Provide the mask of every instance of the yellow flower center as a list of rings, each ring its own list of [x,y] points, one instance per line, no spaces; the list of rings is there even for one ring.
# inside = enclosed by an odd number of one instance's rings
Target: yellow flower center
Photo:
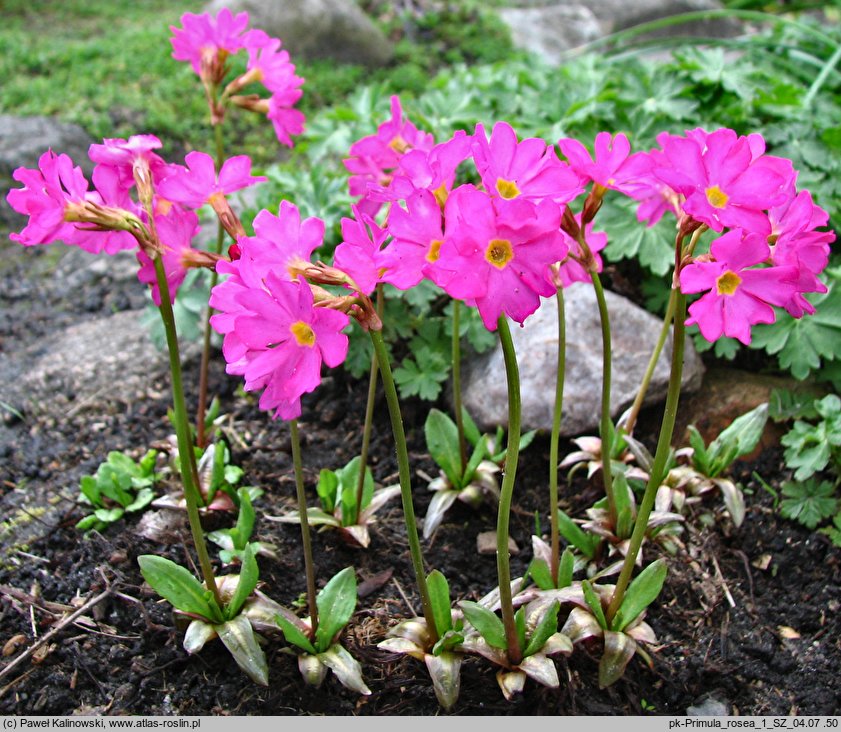
[[[730,197],[725,193],[716,185],[706,188],[705,192],[707,199],[711,206],[718,209],[724,208],[727,204]]]
[[[732,295],[737,289],[743,280],[735,273],[728,270],[718,277],[716,281],[716,287],[718,295]]]
[[[425,258],[427,262],[432,263],[436,262],[439,258],[440,254],[440,248],[442,244],[442,240],[435,239],[430,242],[428,253]]]
[[[432,192],[440,208],[443,210],[445,206],[449,193],[445,183],[443,183]]]
[[[290,326],[290,330],[295,339],[300,346],[313,347],[316,341],[316,336],[310,326],[302,321],[297,321]]]
[[[510,241],[502,239],[492,239],[489,243],[485,255],[485,260],[502,271],[514,257],[513,249]]]
[[[499,178],[496,183],[496,190],[504,199],[512,199],[517,197],[521,192],[515,182],[506,180]]]
[[[411,149],[411,145],[400,135],[395,135],[387,145],[398,154],[403,154]]]

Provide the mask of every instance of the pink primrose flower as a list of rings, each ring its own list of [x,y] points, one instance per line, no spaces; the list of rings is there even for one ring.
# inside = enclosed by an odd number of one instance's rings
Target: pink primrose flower
[[[246,32],[249,20],[248,12],[242,12],[234,16],[229,9],[223,8],[215,17],[207,13],[200,14],[186,13],[181,16],[182,27],[170,26],[172,33],[171,42],[173,49],[173,59],[190,62],[196,74],[202,75],[203,66],[215,62],[223,65],[228,55],[236,53],[247,45],[263,40],[265,36],[260,30],[256,36]]]
[[[630,154],[631,147],[627,136],[621,133],[612,136],[607,132],[599,132],[595,138],[593,158],[581,142],[572,138],[559,139],[558,145],[573,171],[586,181],[591,181],[607,189],[614,190],[630,195],[639,187],[640,181],[649,171],[649,160],[644,153]]]
[[[279,142],[289,147],[293,147],[292,135],[299,135],[304,131],[305,115],[292,107],[302,95],[301,89],[297,88],[295,84],[300,85],[304,80],[294,75],[290,80],[290,86],[282,92],[273,93],[268,102],[267,117],[272,124]]]
[[[343,161],[351,175],[349,179],[349,189],[352,196],[363,198],[367,196],[369,185],[385,186],[389,184],[402,156],[412,150],[430,151],[434,145],[433,135],[421,131],[407,119],[404,119],[399,97],[395,95],[391,97],[391,118],[379,126],[375,134],[364,137],[353,144],[349,151],[350,157]],[[369,204],[364,207],[365,212],[373,215],[379,208],[379,203]]]
[[[700,259],[684,267],[680,273],[680,286],[684,293],[707,292],[701,298],[690,305],[687,325],[697,324],[704,338],[712,343],[723,335],[736,338],[747,346],[751,340],[751,326],[758,323],[774,323],[776,314],[771,305],[784,306],[795,290],[798,268],[790,266],[753,267],[768,261],[771,253],[765,237],[756,233],[734,229],[712,242],[709,262]]]
[[[549,264],[565,259],[568,250],[559,230],[561,213],[558,205],[547,199],[536,204],[521,197],[510,200],[502,198],[493,199],[469,184],[454,190],[448,199],[445,212],[446,233],[437,264],[442,273],[439,279],[444,289],[453,297],[476,305],[486,327],[490,330],[496,330],[498,318],[503,314],[521,323],[538,308],[541,295],[550,296],[555,290],[545,277]]]
[[[349,275],[356,283],[363,294],[370,295],[381,280],[380,274],[382,270],[380,251],[384,242],[388,236],[388,231],[380,227],[373,218],[365,214],[357,207],[353,207],[354,218],[342,218],[341,225],[343,241],[336,247],[334,255],[334,266]]]
[[[177,291],[186,276],[187,268],[183,260],[184,254],[192,249],[191,242],[200,229],[197,214],[173,205],[167,215],[155,215],[155,225],[158,236],[164,249],[161,255],[167,280],[171,303],[175,302]],[[138,272],[138,280],[152,287],[152,299],[158,307],[161,303],[161,296],[158,284],[153,260],[144,252],[139,250],[136,256],[141,266]]]
[[[482,125],[477,123],[472,146],[473,156],[484,186],[491,196],[507,199],[522,197],[535,201],[547,198],[559,203],[567,203],[577,197],[583,190],[583,182],[573,169],[559,160],[553,148],[540,138],[528,138],[518,142],[517,135],[511,126],[503,121],[494,125],[489,141]]]
[[[251,176],[251,159],[244,155],[231,157],[224,162],[217,176],[214,162],[211,156],[203,152],[193,151],[186,155],[185,160],[187,167],[179,166],[172,166],[167,177],[157,185],[156,192],[165,199],[193,208],[198,208],[209,202],[215,197],[223,197],[243,188],[268,180],[265,176]]]
[[[403,291],[416,286],[425,276],[438,282],[436,267],[444,237],[443,230],[443,217],[439,203],[434,194],[430,190],[420,189],[407,199],[405,208],[395,205],[389,211],[387,228],[393,239],[382,252],[380,262],[385,269],[382,279]]]
[[[269,92],[281,94],[292,88],[297,88],[303,83],[303,79],[295,75],[295,65],[291,63],[289,53],[285,50],[281,50],[281,41],[276,38],[268,38],[265,44],[249,46],[247,50],[248,55],[247,70],[249,79],[261,83]]]
[[[783,307],[794,317],[800,317],[805,313],[815,313],[814,307],[801,293],[814,292],[823,293],[828,290],[817,275],[825,269],[829,262],[830,244],[836,239],[833,231],[816,231],[828,223],[828,214],[813,203],[810,193],[805,190],[795,195],[792,193],[786,203],[769,211],[772,232],[769,241],[771,245],[771,259],[774,264],[795,266],[798,271],[796,291]]]
[[[223,352],[228,363],[227,372],[244,376],[246,391],[264,390],[259,401],[260,408],[274,411],[274,418],[293,419],[301,415],[301,395],[312,391],[320,384],[322,362],[331,368],[340,365],[347,356],[348,338],[341,331],[349,322],[348,315],[331,309],[314,307],[312,291],[306,283],[288,281],[269,271],[260,287],[244,289],[235,300],[235,309],[227,314],[234,317],[234,329],[226,334],[223,345]]]
[[[145,179],[147,171],[152,176],[152,181],[157,182],[167,175],[170,167],[162,158],[152,151],[161,147],[161,142],[156,136],[148,134],[130,136],[127,140],[119,138],[105,138],[102,144],[92,144],[89,149],[89,157],[95,163],[115,169],[118,175],[119,185],[127,191],[136,184],[136,172]]]
[[[297,261],[310,262],[313,251],[323,243],[324,222],[317,218],[308,218],[302,221],[297,207],[289,201],[282,200],[279,209],[279,215],[275,216],[266,210],[260,211],[254,219],[255,237],[238,237],[239,258],[232,262],[220,261],[215,268],[220,275],[228,275],[227,279],[213,289],[209,303],[214,310],[218,311],[213,320],[214,328],[223,335],[233,331],[233,318],[225,314],[235,310],[236,299],[242,291],[261,287],[262,280],[271,272],[280,279],[294,280],[295,276],[288,268]]]
[[[561,234],[568,249],[568,257],[561,262],[556,271],[552,272],[551,280],[555,286],[568,287],[574,282],[591,283],[591,276],[572,256],[580,257],[582,253],[579,243],[562,229]],[[591,221],[585,228],[585,236],[587,244],[595,259],[598,273],[602,271],[603,263],[598,252],[605,248],[608,240],[606,232],[592,232],[593,225]],[[574,216],[580,227],[581,221],[581,213]]]
[[[740,137],[730,129],[723,128],[708,134],[701,130],[688,131],[685,137],[661,134],[658,139],[664,154],[653,171],[654,175],[684,197],[683,211],[694,219],[707,225],[719,233],[725,228],[737,228],[768,235],[771,229],[766,212],[770,208],[783,204],[787,197],[786,188],[793,176],[790,161],[763,155],[764,146],[759,136]]]

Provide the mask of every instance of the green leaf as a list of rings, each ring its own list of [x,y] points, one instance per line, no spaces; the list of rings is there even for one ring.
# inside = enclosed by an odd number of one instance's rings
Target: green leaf
[[[242,553],[242,560],[239,578],[235,592],[225,609],[226,618],[230,619],[236,616],[240,611],[243,605],[256,587],[259,580],[259,569],[254,554],[253,548],[251,544],[247,544]]]
[[[244,488],[238,489],[239,503],[239,511],[235,528],[233,532],[234,545],[235,549],[241,551],[245,549],[251,537],[255,521],[255,514],[248,490]]]
[[[514,623],[520,648],[524,648],[526,645],[526,621],[525,606],[521,606],[516,612],[514,616]]]
[[[155,494],[153,490],[149,488],[141,488],[137,493],[133,501],[125,507],[125,511],[129,513],[138,511],[148,506],[155,499]]]
[[[187,569],[165,558],[153,555],[143,555],[138,558],[141,574],[149,585],[175,608],[183,612],[200,616],[212,622],[222,622],[222,617],[217,608],[213,608],[206,598],[206,589]]]
[[[319,616],[319,624],[315,633],[315,646],[319,652],[324,652],[331,646],[334,636],[347,625],[355,609],[357,600],[356,577],[353,567],[348,567],[335,575],[319,593],[316,599]]]
[[[427,584],[436,630],[439,638],[452,629],[452,619],[449,587],[445,577],[439,570],[433,570],[427,577]]]
[[[472,453],[465,467],[465,471],[461,479],[464,488],[473,481],[477,469],[482,461],[486,456],[487,448],[486,441],[481,440],[476,444]]]
[[[360,507],[356,506],[360,466],[361,460],[360,456],[356,456],[345,466],[336,472],[339,479],[342,511],[342,526],[350,526],[357,524]],[[374,481],[370,468],[366,465],[363,485],[362,504],[362,510],[370,503],[374,490]]]
[[[583,555],[589,559],[593,559],[597,547],[600,541],[599,537],[585,533],[569,516],[559,509],[558,514],[559,531],[564,538],[578,549]]]
[[[105,524],[113,523],[121,519],[125,512],[123,508],[103,509],[96,509],[94,512],[94,516],[100,521]]]
[[[462,601],[458,604],[462,609],[466,618],[490,646],[498,649],[505,650],[507,645],[504,627],[500,618],[493,612],[475,602],[469,601]]]
[[[95,514],[89,514],[78,521],[75,527],[76,528],[81,531],[87,531],[93,529],[97,529],[102,526],[102,523]]]
[[[313,655],[317,654],[317,650],[306,636],[295,624],[278,614],[275,616],[275,620],[281,629],[286,641]]]
[[[434,407],[429,413],[425,422],[424,429],[427,446],[432,458],[444,472],[452,485],[460,489],[464,487],[462,484],[461,461],[457,427],[450,417]]]
[[[785,482],[782,486],[782,492],[785,497],[780,503],[780,512],[785,517],[799,522],[810,529],[815,529],[820,522],[834,514],[838,509],[838,499],[834,496],[835,490],[833,483],[826,481],[819,482],[813,478],[802,482]]]
[[[317,485],[317,491],[322,507],[326,513],[331,514],[335,511],[339,481],[339,477],[334,471],[327,469],[322,469],[319,475],[319,479]]]
[[[729,467],[736,458],[746,455],[753,451],[759,443],[768,418],[769,403],[764,403],[735,419],[728,427],[724,429],[710,445],[709,450],[715,457],[714,473],[707,473],[708,477],[716,477]]]
[[[835,515],[832,526],[820,529],[820,532],[826,534],[831,540],[835,546],[841,548],[841,511]]]
[[[703,475],[708,475],[711,469],[711,462],[705,442],[699,432],[693,424],[688,427],[690,445],[693,450],[692,460],[694,468]]]
[[[462,417],[466,439],[474,446],[481,441],[481,434],[476,424],[465,407],[462,407]]]
[[[400,389],[401,398],[416,396],[428,401],[434,401],[440,394],[443,383],[448,377],[446,370],[442,373],[440,366],[434,370],[420,367],[412,358],[407,357],[403,360],[402,365],[394,370],[393,377]]]
[[[582,587],[584,598],[591,612],[602,629],[608,629],[607,623],[599,596],[594,590],[591,584],[588,580],[582,580]]]
[[[558,588],[561,589],[571,586],[573,578],[575,561],[573,552],[568,546],[561,556],[559,565],[558,578]]]
[[[97,481],[94,476],[83,476],[80,481],[80,491],[90,504],[96,506],[101,506],[101,496]]]
[[[246,617],[241,614],[221,624],[213,626],[221,640],[241,669],[256,683],[263,686],[268,686],[268,667],[264,653],[256,639],[252,626]]]
[[[787,421],[793,419],[814,419],[818,417],[818,412],[814,405],[815,401],[813,393],[801,392],[782,389],[775,389],[771,392],[769,406],[769,417],[776,422]]]
[[[665,560],[661,558],[646,567],[629,585],[620,607],[611,624],[611,631],[622,631],[636,619],[658,596],[666,579],[667,569]]]
[[[534,558],[529,566],[528,573],[532,578],[537,586],[542,590],[548,590],[555,589],[551,574],[550,568],[544,560]]]
[[[548,640],[558,629],[558,615],[560,607],[560,603],[555,599],[551,604],[540,622],[535,629],[524,651],[524,656],[529,656],[540,651]]]

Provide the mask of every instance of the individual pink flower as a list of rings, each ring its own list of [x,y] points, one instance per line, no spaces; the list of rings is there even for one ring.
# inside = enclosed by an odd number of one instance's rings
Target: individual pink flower
[[[577,197],[583,190],[583,181],[570,167],[559,160],[553,148],[540,138],[529,138],[519,141],[513,128],[505,122],[499,122],[494,125],[489,141],[482,125],[477,123],[472,146],[473,156],[484,186],[491,196],[512,199],[520,196],[536,201],[547,198],[559,203],[567,203]]]
[[[235,156],[225,160],[217,177],[214,160],[211,156],[203,152],[193,151],[186,155],[185,160],[187,167],[179,166],[171,166],[168,176],[157,185],[156,192],[165,199],[192,208],[199,208],[205,204],[213,202],[214,197],[223,197],[243,188],[268,180],[265,176],[251,176],[251,159],[245,155]]]
[[[418,190],[427,190],[433,193],[440,206],[443,207],[450,192],[454,186],[458,166],[470,156],[473,137],[468,135],[462,130],[457,130],[451,139],[434,146],[429,151],[416,149],[408,152],[400,158],[398,165],[388,186],[369,185],[368,198],[374,201],[391,202],[406,200]]]
[[[379,126],[376,133],[360,139],[352,145],[349,152],[350,157],[344,160],[345,167],[351,174],[349,181],[349,189],[352,196],[363,198],[367,196],[369,185],[385,186],[389,184],[402,156],[412,150],[429,151],[434,145],[433,135],[421,131],[407,119],[404,119],[399,97],[391,96],[391,118]],[[367,213],[373,215],[379,208],[379,203],[369,203],[362,208]]]
[[[302,220],[298,208],[289,201],[282,200],[277,217],[266,210],[261,210],[254,219],[255,237],[240,236],[237,242],[239,257],[233,262],[219,261],[216,269],[219,274],[229,276],[226,280],[212,290],[210,306],[221,313],[214,316],[214,326],[218,332],[225,334],[233,331],[233,319],[223,314],[235,311],[234,304],[241,291],[258,288],[269,272],[282,279],[293,280],[297,277],[290,269],[296,263],[310,261],[314,250],[322,244],[324,233],[324,221],[314,217]]]
[[[304,83],[302,78],[295,76],[290,81],[290,87],[283,92],[272,94],[268,101],[267,117],[272,124],[279,142],[289,147],[293,146],[292,136],[300,135],[304,129],[305,115],[298,110],[292,108],[302,95],[302,91],[292,83]]]
[[[92,144],[89,149],[89,157],[94,163],[112,168],[117,172],[119,184],[123,189],[128,190],[135,186],[138,174],[149,186],[166,176],[169,167],[162,158],[152,151],[161,147],[161,142],[156,136],[148,134],[130,136],[127,140],[119,138],[105,138],[102,144]]]
[[[752,268],[767,261],[771,253],[765,237],[759,234],[735,229],[712,242],[709,260],[700,259],[684,267],[680,273],[680,286],[684,293],[707,292],[701,298],[690,305],[687,325],[697,324],[704,338],[712,342],[723,336],[736,338],[746,345],[751,342],[751,326],[760,323],[774,323],[776,314],[771,305],[784,306],[795,290],[797,267],[779,266]]]
[[[582,251],[578,242],[563,230],[561,234],[568,249],[568,256],[557,267],[552,269],[551,280],[555,286],[567,288],[574,282],[581,282],[590,283],[592,279],[588,271],[577,261],[573,257],[581,257]],[[589,223],[585,228],[585,236],[588,247],[593,255],[598,273],[602,271],[603,263],[598,252],[605,248],[608,240],[606,232],[592,232],[593,224]],[[574,217],[580,227],[582,217],[580,213]]]
[[[181,16],[182,28],[170,26],[173,35],[170,40],[173,48],[173,59],[190,62],[195,73],[202,76],[203,67],[216,62],[223,64],[228,56],[236,53],[250,41],[254,41],[246,31],[249,20],[248,12],[242,12],[234,16],[229,9],[223,8],[215,17],[207,13],[200,14],[186,13]]]
[[[621,133],[612,136],[607,132],[599,132],[595,138],[594,153],[592,157],[586,147],[576,139],[566,138],[559,140],[558,145],[573,171],[586,181],[592,181],[606,189],[616,190],[631,196],[641,179],[649,172],[649,159],[642,153],[631,154],[631,147],[627,136]]]
[[[155,227],[163,249],[161,256],[164,267],[171,303],[175,302],[177,291],[186,276],[189,255],[192,250],[192,240],[200,229],[197,215],[193,212],[173,206],[167,215],[155,216]],[[158,307],[161,303],[161,296],[158,284],[153,260],[143,251],[138,251],[137,258],[141,266],[138,272],[138,280],[152,287],[152,299]]]
[[[432,270],[437,263],[444,238],[443,229],[443,215],[438,201],[431,191],[422,189],[417,191],[407,199],[405,208],[395,205],[390,210],[386,229],[394,238],[381,253],[380,262],[386,270],[381,279],[404,291],[415,286],[425,277],[437,280]]]
[[[831,243],[836,239],[833,231],[816,231],[828,223],[828,214],[813,203],[810,193],[804,190],[795,195],[791,193],[786,203],[769,211],[769,218],[772,230],[769,240],[771,244],[771,259],[774,264],[795,266],[798,272],[796,291],[784,306],[793,317],[800,317],[805,313],[815,313],[814,307],[802,294],[812,292],[824,293],[828,290],[818,277],[828,264]]]
[[[342,218],[341,227],[343,240],[336,248],[334,254],[334,266],[349,275],[359,287],[359,291],[366,295],[370,295],[381,280],[382,265],[380,261],[380,250],[389,233],[380,227],[373,218],[365,214],[357,207],[353,207],[354,218]]]
[[[468,184],[454,190],[448,199],[445,213],[446,233],[437,264],[441,271],[439,281],[450,296],[476,305],[486,327],[495,331],[499,317],[503,314],[520,323],[537,309],[541,295],[548,296],[555,292],[545,275],[550,264],[563,260],[567,253],[567,247],[560,233],[560,207],[547,198],[536,204],[521,197],[510,200],[500,198],[492,200],[487,194]]]
[[[304,80],[295,75],[295,65],[291,63],[289,53],[285,50],[281,50],[281,41],[276,38],[268,38],[265,44],[248,46],[247,78],[249,82],[260,82],[269,91],[273,93],[285,93],[288,89],[300,87]]]
[[[223,344],[223,352],[228,363],[227,373],[244,375],[246,392],[264,389],[259,402],[260,409],[274,410],[273,418],[294,419],[301,415],[301,395],[312,391],[320,384],[322,362],[331,368],[340,365],[347,356],[348,338],[341,331],[349,322],[348,315],[331,309],[313,307],[313,293],[307,283],[287,281],[269,271],[260,287],[246,289],[240,293],[234,304],[235,309],[226,314],[234,318],[234,329],[226,334]]]
[[[684,212],[696,220],[719,232],[726,228],[739,228],[766,235],[771,232],[766,210],[782,204],[787,200],[787,185],[793,177],[790,161],[763,155],[764,145],[758,135],[740,137],[732,130],[723,128],[708,134],[701,130],[689,131],[685,137],[661,134],[658,139],[664,154],[652,173],[686,199],[682,207]]]

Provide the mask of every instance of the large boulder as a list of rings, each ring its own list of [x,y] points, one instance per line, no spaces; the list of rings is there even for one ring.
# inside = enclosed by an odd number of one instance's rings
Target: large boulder
[[[566,370],[561,434],[576,435],[594,430],[599,423],[601,404],[602,343],[599,317],[592,285],[577,283],[565,290],[566,339]],[[512,326],[512,335],[516,350],[520,372],[523,428],[549,430],[552,426],[557,360],[558,329],[556,300],[552,298],[544,300],[538,311],[527,319],[523,327]],[[615,418],[632,403],[661,329],[661,321],[623,297],[606,291],[611,327],[612,350],[611,413]],[[463,385],[464,405],[483,430],[508,423],[507,383],[501,346],[495,349],[465,362]],[[664,398],[668,382],[671,345],[669,341],[658,361],[645,403],[653,403]],[[682,383],[685,390],[698,389],[704,367],[691,343],[687,341]]]
[[[579,4],[563,4],[544,7],[524,8],[502,8],[497,13],[509,28],[514,46],[528,51],[541,57],[549,64],[556,65],[562,61],[562,53],[598,39],[604,34],[601,23],[591,9]]]
[[[392,45],[380,30],[353,0],[214,0],[204,9],[215,14],[226,6],[234,13],[245,11],[249,13],[250,25],[280,39],[293,58],[326,59],[375,67],[387,64],[393,56]]]
[[[52,117],[40,116],[22,117],[2,114],[0,118],[0,191],[4,192],[0,197],[0,222],[13,231],[26,224],[26,219],[15,212],[6,201],[5,191],[18,185],[11,177],[17,167],[37,167],[40,156],[50,148],[56,153],[66,153],[89,174],[93,168],[87,155],[89,146],[93,141],[86,131],[78,125],[62,122]]]

